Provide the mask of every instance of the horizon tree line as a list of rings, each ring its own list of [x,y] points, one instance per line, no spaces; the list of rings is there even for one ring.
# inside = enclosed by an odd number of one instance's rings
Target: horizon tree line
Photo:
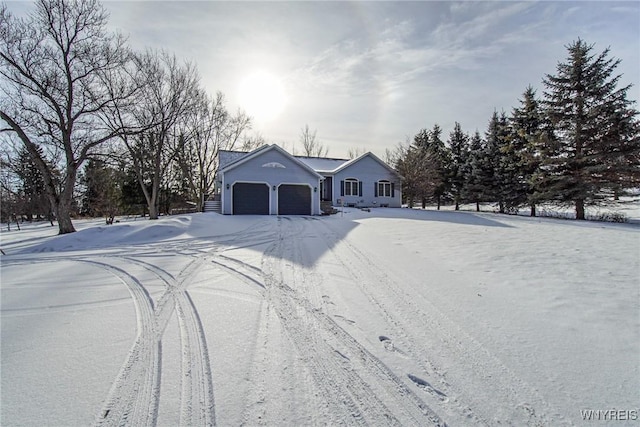
[[[202,88],[196,66],[162,50],[131,51],[122,35],[106,32],[108,15],[98,0],[37,0],[34,12],[25,18],[12,17],[5,4],[0,5],[0,119],[0,137],[4,143],[0,189],[2,221],[19,212],[29,218],[56,218],[60,234],[73,232],[73,214],[104,215],[109,223],[117,213],[141,210],[153,220],[174,205],[201,209],[206,196],[213,191],[219,149],[249,150],[266,142],[261,136],[248,137],[252,119],[243,112],[229,113],[222,93],[211,96]],[[617,87],[621,76],[613,74],[621,60],[609,58],[609,48],[596,55],[592,46],[579,39],[567,47],[568,56],[553,75],[545,75],[541,100],[530,85],[512,114],[494,112],[485,133],[465,134],[457,121],[446,141],[439,125],[418,131],[411,142],[399,146],[387,156],[403,177],[403,194],[408,205],[452,202],[458,210],[461,203],[497,202],[500,212],[510,212],[527,205],[535,216],[537,204],[547,201],[574,205],[577,219],[584,219],[584,207],[608,197],[617,197],[629,188],[640,185],[640,151],[638,113],[627,94],[631,86]],[[305,155],[326,155],[328,150],[305,125],[299,138]]]

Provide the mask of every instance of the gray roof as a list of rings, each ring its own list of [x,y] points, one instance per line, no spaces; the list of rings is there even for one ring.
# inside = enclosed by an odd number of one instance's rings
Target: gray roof
[[[367,152],[353,159],[347,161],[340,166],[331,172],[336,173],[352,165],[353,164],[358,162],[364,158],[369,157],[373,159],[387,169],[387,170],[396,175],[401,179],[402,177],[397,171],[371,152]]]
[[[344,159],[323,158],[317,157],[313,157],[295,156],[297,159],[313,169],[318,172],[330,172],[338,168],[350,160]]]
[[[220,166],[220,170],[227,169],[233,165],[242,162],[248,156],[253,156],[260,152],[275,148],[296,160],[317,173],[335,173],[359,161],[365,157],[371,157],[390,171],[399,176],[398,172],[376,156],[370,152],[365,153],[354,159],[344,159],[300,156],[292,156],[280,147],[274,144],[270,145],[264,145],[251,152],[247,152],[220,150],[219,154]]]
[[[245,156],[248,152],[243,151],[239,151],[219,150],[219,168],[221,169]]]

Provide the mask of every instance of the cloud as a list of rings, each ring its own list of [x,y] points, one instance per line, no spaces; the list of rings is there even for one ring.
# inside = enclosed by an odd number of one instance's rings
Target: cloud
[[[500,4],[483,2],[471,5],[454,3],[450,6],[449,17],[435,26],[425,28],[411,18],[393,22],[388,21],[375,23],[381,28],[374,38],[361,36],[340,41],[322,50],[292,74],[293,80],[319,91],[329,91],[339,96],[361,96],[384,93],[391,96],[408,83],[413,83],[434,73],[450,70],[471,71],[484,66],[484,61],[496,57],[504,50],[510,46],[535,40],[535,33],[540,27],[541,23],[529,23],[504,31],[505,23],[528,11],[532,7],[530,3]]]
[[[290,103],[280,120],[259,129],[267,139],[296,141],[300,127],[307,123],[328,141],[353,145],[391,144],[420,129],[438,123],[447,131],[454,121],[460,121],[465,129],[483,129],[494,109],[509,111],[528,84],[538,88],[545,73],[553,73],[557,62],[566,58],[565,46],[578,37],[597,44],[596,50],[612,46],[612,55],[624,59],[620,70],[638,88],[639,64],[638,2],[559,2],[423,1],[415,2],[108,2],[104,5],[111,11],[113,23],[127,33],[136,48],[148,46],[163,47],[183,58],[196,61],[209,91],[224,91],[232,109],[238,106],[237,85],[240,80],[260,67],[281,77]]]

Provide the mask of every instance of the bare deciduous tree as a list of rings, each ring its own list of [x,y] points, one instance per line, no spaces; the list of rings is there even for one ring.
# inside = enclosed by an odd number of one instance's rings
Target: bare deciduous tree
[[[4,5],[0,7],[0,91],[3,95],[0,99],[0,117],[8,126],[1,131],[13,133],[28,151],[42,174],[50,204],[57,218],[60,234],[75,232],[71,218],[74,190],[78,171],[83,163],[104,143],[123,131],[106,125],[114,103],[128,98],[132,94],[126,90],[114,90],[108,82],[122,79],[130,55],[123,37],[106,32],[107,13],[97,0],[80,0],[73,2],[61,0],[37,0],[34,13],[23,19],[13,17]],[[60,187],[55,182],[52,167],[59,167],[63,172]],[[113,99],[116,92],[120,100]]]
[[[314,157],[323,157],[327,156],[328,152],[328,147],[325,147],[316,137],[317,129],[311,132],[308,125],[307,123],[301,131],[300,140],[303,150],[303,156]]]
[[[196,108],[198,96],[198,74],[196,69],[191,63],[179,64],[175,56],[167,53],[148,50],[144,53],[136,56],[135,62],[139,71],[136,75],[144,84],[133,113],[135,124],[144,131],[135,135],[125,133],[121,135],[129,153],[133,166],[147,202],[150,219],[157,219],[160,188],[172,163],[185,147],[186,135],[180,132],[180,125],[187,115]]]
[[[352,147],[348,149],[348,154],[347,154],[349,159],[354,159],[364,154],[365,152],[365,150],[363,148],[359,147]]]
[[[396,148],[392,151],[387,150],[386,154],[387,160],[398,172],[403,177],[402,190],[404,200],[411,208],[417,200],[422,200],[423,207],[426,196],[432,194],[439,184],[435,170],[434,161],[432,154],[407,140],[404,144],[398,144]]]
[[[235,116],[230,115],[225,106],[224,95],[219,91],[214,98],[208,96],[204,91],[200,90],[195,97],[196,104],[182,123],[183,129],[180,133],[184,135],[185,141],[183,148],[178,154],[176,159],[189,188],[190,195],[196,203],[197,211],[202,211],[206,195],[210,194],[213,190],[218,167],[218,154],[220,150],[232,150],[237,148],[249,150],[255,147],[254,143],[249,139],[242,140],[242,136],[251,126],[251,119],[243,112],[239,110]]]

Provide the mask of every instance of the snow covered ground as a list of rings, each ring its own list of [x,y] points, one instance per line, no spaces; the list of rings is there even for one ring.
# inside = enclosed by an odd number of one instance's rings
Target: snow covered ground
[[[201,214],[132,221],[106,226],[100,221],[78,221],[78,233],[60,236],[47,224],[1,233],[1,356],[1,425],[326,425],[581,425],[589,410],[604,411],[591,416],[627,418],[620,426],[632,422],[640,401],[640,226],[508,216],[485,213],[373,208],[370,213],[353,209],[331,217],[237,217]]]

